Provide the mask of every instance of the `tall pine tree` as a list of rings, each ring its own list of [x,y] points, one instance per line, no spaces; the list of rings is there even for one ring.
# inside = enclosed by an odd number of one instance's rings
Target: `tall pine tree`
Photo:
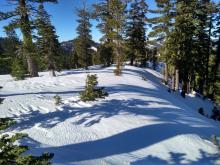
[[[0,49],[0,63],[1,67],[0,69],[0,73],[4,74],[8,74],[11,73],[12,69],[12,65],[13,61],[17,59],[18,55],[18,53],[20,46],[20,42],[14,29],[10,29],[12,28],[5,26],[7,27],[4,27],[7,38],[4,38],[2,44],[0,44],[0,47],[2,47],[2,52]]]
[[[205,94],[204,88],[208,88],[209,64],[209,59],[211,51],[211,37],[212,23],[212,19],[210,15],[212,15],[212,13],[210,9],[211,5],[210,0],[199,0],[201,1],[197,1],[197,3],[195,13],[195,20],[196,24],[194,42],[195,40],[195,47],[194,68],[194,72],[192,75],[192,81],[194,85],[194,89],[196,85],[196,87],[201,94]]]
[[[31,77],[34,77],[38,76],[38,69],[36,59],[36,51],[33,42],[32,30],[33,30],[32,22],[30,20],[31,15],[33,14],[33,10],[35,10],[34,5],[34,3],[49,2],[57,2],[57,0],[16,0],[10,1],[12,0],[8,0],[6,1],[15,3],[15,9],[11,11],[7,12],[0,12],[0,21],[2,20],[11,19],[9,26],[20,29],[22,33],[23,42],[22,43],[22,51],[25,56],[27,60],[28,68],[29,73]]]
[[[214,79],[213,77],[214,87],[213,94],[215,99],[219,104],[220,102],[220,3],[218,3],[217,8],[218,9],[217,12],[218,12],[215,18],[216,22],[216,27],[214,33],[215,38],[217,38],[217,41],[215,45],[216,45],[216,51],[215,53],[216,55],[214,59],[214,65],[212,70],[214,73],[213,75]]]
[[[79,64],[86,69],[88,69],[88,66],[92,64],[92,61],[91,46],[92,37],[90,33],[91,31],[90,29],[92,25],[91,25],[90,21],[91,15],[87,8],[86,7],[85,3],[82,9],[78,9],[77,12],[79,19],[77,20],[79,24],[77,28],[77,30],[78,36],[76,42],[76,51],[78,56]]]
[[[127,26],[126,32],[128,43],[129,54],[130,60],[130,65],[133,65],[135,60],[141,64],[141,66],[145,66],[146,64],[146,45],[145,47],[146,41],[146,35],[145,31],[146,31],[145,27],[146,23],[145,23],[147,18],[145,14],[147,13],[148,7],[144,0],[134,0],[131,4],[131,6],[129,10]]]
[[[93,17],[99,21],[98,25],[97,26],[100,30],[103,35],[100,40],[101,40],[102,46],[102,51],[106,53],[103,54],[100,54],[104,65],[106,66],[110,66],[113,62],[114,59],[112,45],[113,41],[111,35],[111,34],[113,30],[111,26],[112,14],[113,12],[110,7],[111,0],[103,0],[97,4],[94,4],[94,8]]]
[[[51,24],[50,17],[44,8],[43,4],[40,4],[38,9],[38,13],[36,21],[36,27],[38,36],[37,37],[37,43],[38,49],[43,59],[42,58],[41,62],[45,63],[46,67],[50,72],[52,76],[56,76],[55,71],[56,70],[58,69],[59,65],[58,61],[61,59],[60,54],[61,54],[60,49],[61,49],[60,46],[58,39],[58,35],[57,37],[54,26]]]
[[[193,72],[193,65],[194,63],[193,58],[195,55],[193,50],[195,46],[194,43],[195,25],[195,13],[194,11],[197,5],[196,0],[178,0],[176,6],[176,14],[175,19],[174,28],[166,40],[165,45],[167,52],[167,56],[166,54],[169,63],[173,65],[175,68],[179,70],[180,77],[183,83],[182,86],[182,93],[184,97],[186,95],[185,94],[188,90],[191,73]]]
[[[175,12],[175,7],[176,1],[174,0],[156,0],[157,9],[151,10],[149,11],[157,16],[150,18],[147,20],[151,23],[152,29],[153,30],[149,33],[149,37],[150,37],[154,38],[157,42],[164,43],[169,34],[173,28],[174,18]],[[165,61],[164,74],[164,83],[167,84],[168,84],[168,76],[169,66],[168,68],[169,62],[169,58],[167,58],[167,55],[168,51],[167,51],[165,46],[162,46],[160,50],[160,54],[161,54],[164,61]]]
[[[124,40],[125,22],[126,17],[125,15],[125,11],[127,4],[127,2],[122,0],[111,0],[109,3],[109,11],[111,11],[111,17],[109,20],[109,25],[112,29],[108,37],[112,41],[111,46],[113,50],[115,56],[116,62],[116,67],[115,71],[114,71],[116,75],[121,75],[122,69],[122,65],[124,57]]]

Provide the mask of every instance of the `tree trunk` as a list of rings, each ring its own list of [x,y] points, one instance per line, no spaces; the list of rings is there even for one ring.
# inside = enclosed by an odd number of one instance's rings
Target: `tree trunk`
[[[211,53],[211,48],[212,50],[211,45],[212,47],[211,43],[211,39],[213,26],[212,27],[213,21],[213,14],[211,14],[209,25],[209,29],[208,33],[209,37],[208,42],[209,43],[208,48],[208,53],[206,59],[206,72],[205,81],[205,85],[206,87],[209,86],[209,60]]]
[[[38,77],[38,70],[35,60],[30,56],[25,57],[27,58],[28,70],[30,74],[30,77]]]
[[[23,37],[23,45],[24,53],[26,57],[28,66],[28,70],[30,74],[31,77],[38,77],[38,71],[37,64],[32,55],[34,47],[33,44],[31,32],[31,28],[27,9],[26,5],[26,1],[24,0],[19,0],[19,5],[21,12],[20,14],[21,18],[20,27]]]
[[[49,75],[52,77],[56,77],[55,70],[50,70]]]
[[[185,97],[185,95],[187,91],[187,84],[188,84],[187,80],[183,80],[182,85],[182,90],[181,94],[184,99]]]
[[[134,64],[134,59],[133,54],[130,59],[130,65],[133,66]]]
[[[179,88],[179,71],[180,70],[176,69],[176,73],[175,77],[176,75],[175,82],[176,82],[175,84],[175,88],[178,92]]]
[[[213,94],[217,102],[220,103],[220,86],[219,88],[220,80],[220,38],[219,36],[217,51],[215,62],[214,71],[215,69],[215,76],[214,80],[215,82]]]
[[[168,83],[168,66],[165,62],[164,71],[164,82],[166,86]]]
[[[172,84],[171,88],[174,92],[175,90],[175,67],[173,68],[172,77]]]

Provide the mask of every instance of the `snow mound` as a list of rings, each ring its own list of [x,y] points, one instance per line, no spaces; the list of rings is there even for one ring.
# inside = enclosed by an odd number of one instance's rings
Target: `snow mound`
[[[83,70],[70,70],[59,73],[57,77],[49,77],[47,72],[40,73],[40,77],[28,79],[21,81],[14,81],[9,75],[1,75],[2,95],[6,98],[3,105],[0,106],[0,117],[12,117],[19,122],[11,128],[10,131],[28,133],[29,137],[21,142],[30,146],[30,152],[34,154],[39,154],[46,151],[56,154],[52,161],[55,164],[118,164],[122,165],[127,164],[132,164],[136,165],[143,164],[218,164],[219,158],[218,149],[209,140],[212,134],[219,135],[219,131],[220,123],[214,121],[200,115],[196,110],[201,107],[211,110],[212,106],[211,102],[188,96],[184,99],[177,93],[168,93],[166,88],[161,82],[162,76],[157,72],[150,69],[143,69],[129,66],[125,66],[122,76],[114,76],[113,71],[113,67],[106,68],[94,67],[87,71]],[[99,86],[104,86],[110,95],[105,99],[99,99],[94,102],[83,102],[79,100],[78,93],[83,90],[85,83],[86,75],[89,73],[98,75]],[[53,96],[57,94],[61,96],[63,104],[55,107]]]

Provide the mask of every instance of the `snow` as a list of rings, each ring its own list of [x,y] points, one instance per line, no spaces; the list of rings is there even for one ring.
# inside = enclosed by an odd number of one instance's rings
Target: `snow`
[[[60,72],[57,77],[49,77],[49,72],[44,72],[40,73],[40,77],[27,79],[22,81],[15,81],[8,75],[0,75],[1,84],[4,88],[1,90],[1,94],[5,99],[4,103],[0,107],[0,117],[11,117],[17,120],[17,124],[11,127],[8,131],[26,133],[30,136],[20,142],[29,145],[31,154],[38,155],[46,151],[56,154],[52,160],[53,164],[90,164],[88,165],[117,164],[123,165],[130,164],[136,165],[157,164],[216,164],[220,163],[219,151],[216,146],[210,142],[211,135],[220,135],[219,127],[220,123],[207,118],[201,115],[197,112],[198,108],[202,107],[207,111],[211,111],[213,104],[208,100],[203,100],[197,97],[188,96],[184,99],[177,92],[167,93],[167,87],[161,83],[162,75],[154,70],[125,66],[122,76],[114,76],[113,71],[114,67],[104,68],[96,66],[87,71],[83,70],[68,70]],[[99,99],[94,102],[83,102],[79,100],[78,93],[83,90],[87,73],[97,74],[99,85],[105,87],[110,95],[104,99]],[[62,97],[63,105],[55,106],[53,97],[57,94]]]

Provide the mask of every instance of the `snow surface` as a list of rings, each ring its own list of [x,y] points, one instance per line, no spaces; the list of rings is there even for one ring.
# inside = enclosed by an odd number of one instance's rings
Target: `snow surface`
[[[176,164],[220,164],[220,159],[219,152],[216,146],[211,143],[209,139],[213,134],[220,135],[220,123],[207,118],[201,115],[196,111],[202,106],[205,110],[209,110],[213,107],[211,102],[195,97],[187,96],[185,100],[177,93],[168,93],[166,88],[161,82],[162,76],[157,72],[150,69],[143,69],[129,66],[125,66],[122,76],[118,77],[113,74],[113,67],[107,68],[92,67],[89,71],[81,70],[73,70],[63,71],[56,77],[50,77],[48,72],[40,73],[40,77],[28,79],[21,81],[15,81],[8,75],[0,75],[1,84],[4,88],[1,91],[2,97],[5,97],[5,101],[0,107],[0,117],[12,117],[18,121],[16,125],[12,126],[8,131],[28,133],[29,137],[20,142],[29,145],[31,154],[38,155],[45,151],[51,152],[55,154],[52,160],[53,164],[84,164],[93,165],[115,164],[124,165],[131,164],[135,165]],[[98,74],[99,85],[105,87],[109,93],[109,97],[92,102],[81,102],[78,97],[78,92],[84,88],[87,73]],[[55,106],[53,97],[57,94],[63,98],[63,104],[59,106]]]

